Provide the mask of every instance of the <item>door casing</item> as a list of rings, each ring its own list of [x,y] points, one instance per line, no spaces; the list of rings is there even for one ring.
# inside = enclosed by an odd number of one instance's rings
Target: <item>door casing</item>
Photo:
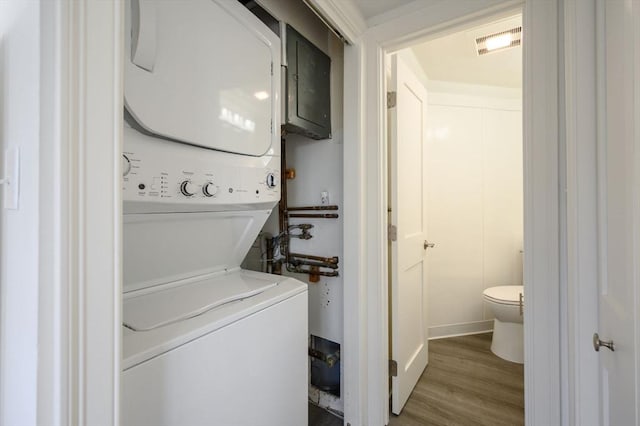
[[[566,221],[560,221],[565,194],[560,191],[561,176],[566,172],[560,156],[564,141],[560,136],[560,66],[558,55],[559,39],[559,1],[533,1],[477,1],[439,2],[405,15],[395,16],[366,29],[345,48],[345,142],[344,160],[345,228],[352,231],[344,239],[345,277],[344,306],[345,345],[344,349],[345,423],[353,425],[372,424],[387,424],[389,417],[388,402],[388,273],[386,232],[388,219],[385,208],[387,183],[387,161],[384,56],[412,44],[522,11],[527,40],[524,46],[524,105],[525,241],[524,274],[526,283],[536,283],[525,290],[525,399],[527,424],[564,424],[568,418],[567,372],[561,370],[561,358],[566,357],[567,345],[561,341],[562,320],[561,315],[561,285],[567,274],[561,274],[564,255]],[[357,19],[345,19],[344,14],[336,13],[333,2],[317,0],[313,4],[330,17],[330,21],[340,29],[340,22],[348,32],[357,27]]]

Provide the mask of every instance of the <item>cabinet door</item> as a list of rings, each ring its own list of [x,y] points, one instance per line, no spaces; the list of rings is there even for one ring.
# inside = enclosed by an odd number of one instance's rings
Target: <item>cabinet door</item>
[[[329,57],[287,24],[286,32],[287,42],[287,98],[286,123],[288,130],[316,139],[325,139],[331,137],[330,95],[330,71],[331,61]]]

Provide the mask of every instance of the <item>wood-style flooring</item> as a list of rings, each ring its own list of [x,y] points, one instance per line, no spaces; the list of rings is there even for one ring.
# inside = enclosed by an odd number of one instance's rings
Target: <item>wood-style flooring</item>
[[[524,397],[523,366],[503,360],[490,351],[492,333],[483,334],[434,340],[429,342],[429,363],[403,410],[399,416],[391,414],[390,426],[467,425],[507,426],[524,425]]]

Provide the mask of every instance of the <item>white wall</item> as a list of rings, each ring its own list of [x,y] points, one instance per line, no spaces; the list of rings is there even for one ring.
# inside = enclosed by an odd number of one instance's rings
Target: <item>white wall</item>
[[[437,246],[428,253],[430,336],[435,337],[492,329],[491,314],[484,308],[482,294],[485,288],[500,285],[517,285],[522,284],[523,202],[522,136],[521,102],[518,91],[447,83],[429,82],[428,133],[427,142],[428,204],[428,239]]]
[[[20,179],[21,193],[19,210],[1,210],[1,222],[0,311],[0,425],[36,425],[37,405],[38,322],[38,255],[39,251],[38,226],[39,193],[38,188],[39,171],[40,93],[40,3],[32,1],[13,0],[0,2],[0,119],[1,157],[7,147],[19,147],[21,158]]]
[[[329,203],[340,206],[337,214],[341,215],[343,182],[342,177],[342,140],[341,107],[336,106],[342,102],[342,47],[340,42],[334,39],[331,44],[332,62],[332,139],[319,141],[292,134],[287,136],[287,165],[296,169],[296,178],[288,182],[288,205],[294,206],[321,205],[321,192],[325,191],[329,192]],[[310,307],[310,333],[336,342],[341,343],[343,334],[342,319],[342,277],[332,278],[322,277],[320,282],[309,286]],[[290,218],[290,224],[312,223],[315,227],[310,231],[314,237],[309,240],[291,239],[291,248],[293,252],[319,255],[324,257],[339,256],[342,262],[342,219],[308,219]],[[307,280],[309,276],[296,276],[300,279]]]
[[[278,19],[288,23],[331,57],[331,97],[332,139],[319,141],[292,134],[288,135],[286,144],[287,167],[296,169],[296,178],[288,181],[288,205],[294,206],[321,205],[321,191],[329,192],[330,204],[339,205],[339,219],[290,219],[290,224],[311,223],[315,227],[310,231],[314,238],[308,240],[292,239],[290,248],[293,252],[327,257],[339,256],[341,268],[343,264],[343,221],[342,216],[343,160],[343,45],[300,0],[261,0],[257,2]],[[343,277],[321,277],[319,282],[310,284],[308,275],[285,273],[309,284],[309,333],[343,345]],[[310,398],[318,404],[340,412],[344,409],[343,400],[310,387]],[[274,235],[278,233],[277,207],[263,230]],[[245,266],[257,268],[255,257],[259,254],[254,250],[248,257],[255,258],[245,260]]]

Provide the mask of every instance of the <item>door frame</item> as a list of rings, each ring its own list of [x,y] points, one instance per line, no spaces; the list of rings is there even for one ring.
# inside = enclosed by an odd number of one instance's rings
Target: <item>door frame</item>
[[[564,256],[563,283],[561,290],[561,316],[561,342],[562,400],[565,404],[562,415],[563,424],[576,425],[593,423],[594,419],[599,419],[601,413],[599,359],[592,346],[592,334],[598,329],[599,281],[598,178],[597,172],[599,159],[602,155],[598,146],[599,133],[598,118],[598,78],[603,77],[596,61],[602,47],[593,42],[600,37],[603,26],[597,22],[601,17],[602,0],[563,0],[563,30],[564,48],[562,52],[564,80],[561,84],[563,99],[564,149],[560,150],[561,164],[566,164],[565,174],[561,176],[561,186],[566,188],[565,202],[561,207],[561,216],[564,220],[565,244],[561,252]]]
[[[560,219],[566,212],[565,193],[560,191],[566,169],[562,152],[564,145],[561,116],[563,79],[559,50],[562,41],[561,0],[538,1],[484,0],[433,3],[400,16],[396,14],[367,28],[358,25],[363,20],[348,16],[349,10],[336,11],[336,3],[330,0],[314,0],[314,5],[325,14],[331,23],[351,36],[345,50],[344,98],[345,124],[344,175],[345,223],[344,255],[345,259],[344,322],[345,343],[343,353],[345,401],[345,425],[380,425],[388,423],[388,364],[387,223],[386,204],[387,178],[386,107],[384,93],[384,55],[419,41],[444,34],[487,18],[498,18],[522,9],[526,40],[523,51],[523,98],[525,238],[524,281],[529,284],[525,289],[525,424],[569,424],[568,399],[574,387],[569,379],[574,374],[561,369],[561,359],[566,361],[568,344],[560,339],[567,320],[561,297],[566,279],[566,221]]]
[[[42,85],[40,104],[40,179],[41,204],[38,209],[40,216],[40,249],[43,254],[35,267],[39,270],[38,346],[39,362],[37,375],[38,399],[37,422],[55,425],[119,425],[121,337],[121,242],[122,236],[121,167],[123,105],[123,53],[124,2],[95,0],[81,1],[52,0],[41,2],[41,48],[40,80]]]

